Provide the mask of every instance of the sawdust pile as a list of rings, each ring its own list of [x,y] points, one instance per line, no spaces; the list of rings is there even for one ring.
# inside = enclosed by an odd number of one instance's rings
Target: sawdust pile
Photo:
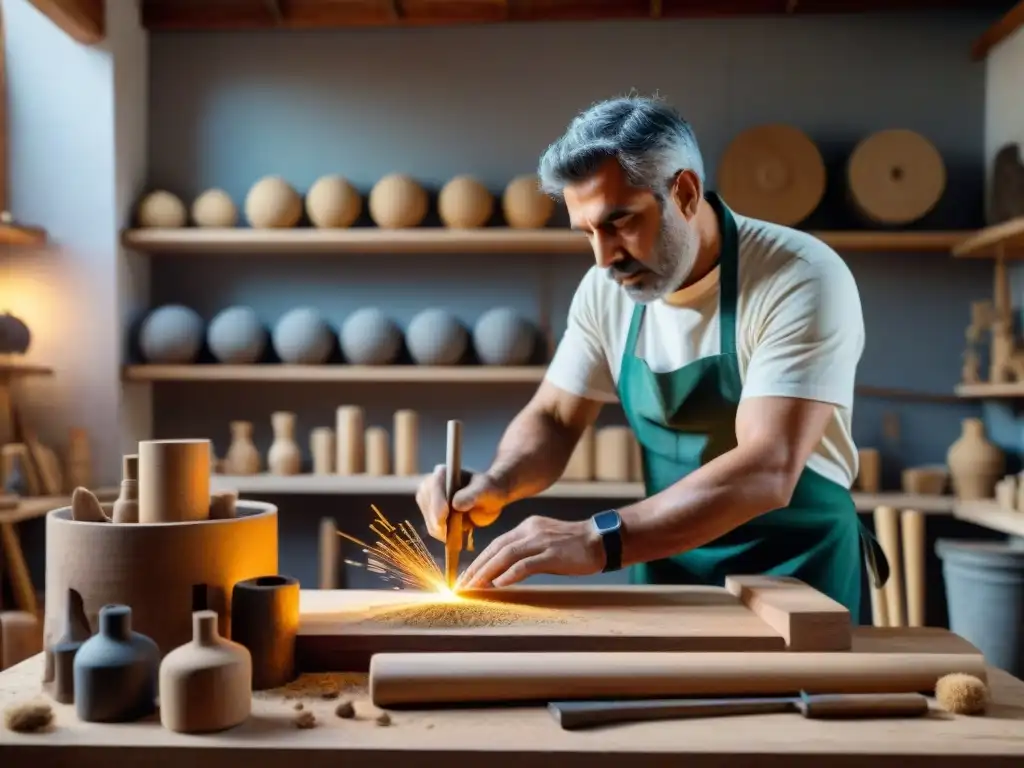
[[[568,621],[564,614],[531,606],[501,603],[482,600],[464,600],[455,602],[415,603],[378,609],[365,621],[375,624],[396,627],[439,629],[485,628],[529,624],[560,624]]]
[[[304,699],[321,699],[328,700],[338,698],[342,693],[354,695],[364,695],[367,691],[367,675],[360,673],[307,673],[279,688],[253,692],[253,697],[263,699],[283,699],[287,700]]]
[[[44,702],[31,702],[8,707],[4,713],[4,721],[7,728],[12,731],[24,733],[32,733],[46,729],[53,723],[54,713],[52,707]]]

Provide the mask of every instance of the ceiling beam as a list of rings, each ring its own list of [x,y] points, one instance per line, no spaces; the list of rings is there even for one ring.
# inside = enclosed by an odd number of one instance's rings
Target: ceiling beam
[[[1019,2],[983,33],[974,44],[971,51],[972,58],[976,61],[984,60],[990,51],[1024,25],[1024,2]]]
[[[105,36],[105,0],[29,0],[30,3],[73,39],[83,44],[92,45],[102,42]]]

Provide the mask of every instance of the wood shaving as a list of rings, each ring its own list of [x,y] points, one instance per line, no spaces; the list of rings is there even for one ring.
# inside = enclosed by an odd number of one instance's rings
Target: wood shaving
[[[46,728],[52,724],[54,717],[53,708],[46,702],[31,702],[9,707],[4,711],[4,719],[6,728],[12,731],[24,733],[36,732]]]
[[[531,606],[475,600],[454,602],[418,603],[381,608],[364,621],[379,625],[434,629],[439,628],[462,628],[495,627],[525,624],[565,623],[567,619],[564,614]]]
[[[304,710],[297,713],[294,719],[295,726],[300,729],[309,729],[314,727],[317,723],[315,716],[311,711]]]
[[[392,721],[390,717],[387,712],[381,712],[375,719],[375,723],[379,726],[387,726],[391,725]]]

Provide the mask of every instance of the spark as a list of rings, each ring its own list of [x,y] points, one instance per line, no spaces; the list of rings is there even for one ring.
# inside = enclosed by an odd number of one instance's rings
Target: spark
[[[365,567],[369,572],[379,575],[385,581],[395,584],[394,589],[410,588],[439,594],[452,599],[456,599],[454,592],[448,587],[442,569],[431,555],[421,537],[407,520],[394,526],[375,505],[370,505],[376,516],[368,527],[378,540],[372,545],[339,530],[338,535],[360,546],[366,556]]]

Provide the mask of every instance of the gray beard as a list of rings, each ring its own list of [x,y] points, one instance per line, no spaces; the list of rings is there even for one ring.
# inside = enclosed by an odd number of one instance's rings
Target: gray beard
[[[662,218],[662,224],[653,253],[651,272],[641,281],[636,284],[623,287],[629,297],[637,303],[644,304],[650,303],[676,291],[683,285],[695,265],[699,249],[699,240],[696,228],[692,227],[677,213],[665,213]]]

